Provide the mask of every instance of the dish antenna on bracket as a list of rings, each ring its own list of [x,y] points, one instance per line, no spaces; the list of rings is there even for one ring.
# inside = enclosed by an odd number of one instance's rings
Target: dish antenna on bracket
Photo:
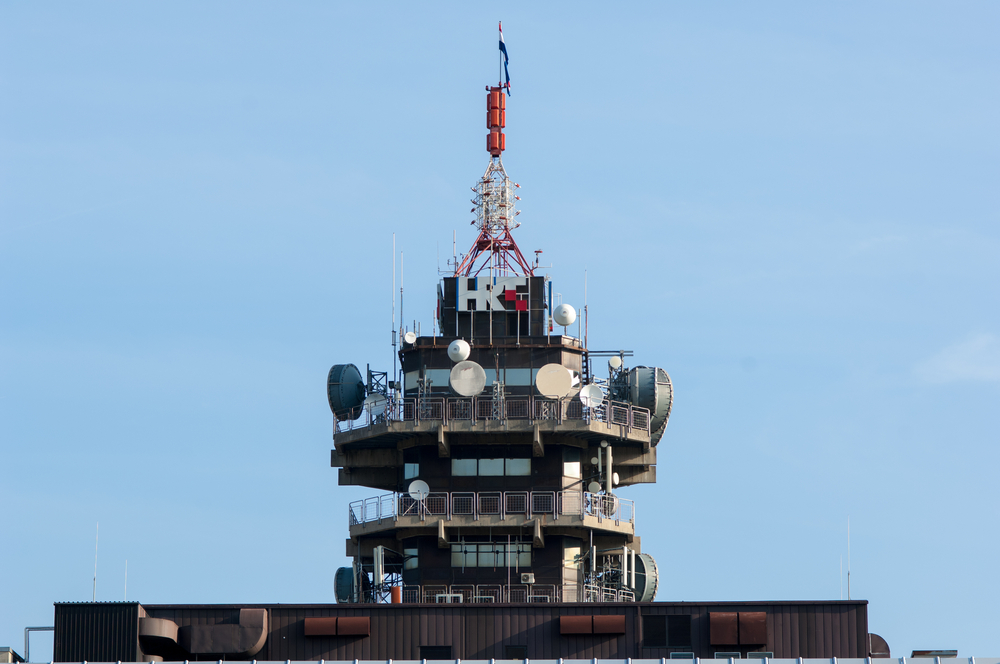
[[[408,488],[408,493],[411,498],[416,501],[419,502],[423,501],[429,494],[429,486],[425,481],[417,479],[411,482]]]

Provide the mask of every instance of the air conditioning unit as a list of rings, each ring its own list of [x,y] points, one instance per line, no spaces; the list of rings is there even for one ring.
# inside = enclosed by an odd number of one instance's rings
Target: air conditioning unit
[[[521,584],[535,584],[535,577],[533,573],[521,573]]]

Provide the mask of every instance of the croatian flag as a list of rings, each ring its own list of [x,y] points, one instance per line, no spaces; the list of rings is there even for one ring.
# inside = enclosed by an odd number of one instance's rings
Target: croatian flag
[[[499,22],[499,50],[503,53],[505,82],[504,88],[506,88],[508,96],[510,96],[510,82],[508,68],[508,56],[502,32],[502,22]]]

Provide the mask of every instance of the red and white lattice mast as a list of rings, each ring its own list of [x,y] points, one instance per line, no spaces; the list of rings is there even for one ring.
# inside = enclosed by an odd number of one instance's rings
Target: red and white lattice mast
[[[490,160],[485,172],[473,189],[475,197],[472,201],[476,215],[475,224],[479,233],[470,250],[456,268],[454,276],[478,276],[486,269],[493,276],[533,276],[533,268],[520,251],[510,232],[521,224],[515,218],[521,213],[516,208],[516,201],[520,200],[514,191],[521,186],[511,181],[504,168],[501,155],[505,148],[505,123],[506,101],[503,86],[487,87],[487,126],[489,130],[487,144]]]

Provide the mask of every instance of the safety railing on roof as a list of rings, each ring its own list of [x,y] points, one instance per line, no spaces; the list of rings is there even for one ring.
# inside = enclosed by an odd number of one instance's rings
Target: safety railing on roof
[[[428,585],[404,585],[402,591],[402,603],[549,603],[572,602],[635,602],[634,592],[628,589],[621,589],[592,585],[566,584],[470,584]]]
[[[542,515],[596,517],[599,523],[609,519],[617,525],[623,522],[635,525],[635,502],[614,495],[575,491],[495,491],[491,492],[432,492],[420,501],[404,493],[391,493],[355,501],[349,504],[349,526],[386,522],[394,522],[401,517],[418,517],[422,520],[432,517],[443,517],[446,521],[458,516],[469,516],[476,520],[483,516],[500,516],[502,520],[510,516],[523,516],[528,520]]]
[[[334,420],[334,434],[384,423],[399,421],[410,422],[465,422],[517,420],[530,422],[545,421],[579,421],[603,423],[609,428],[622,427],[626,430],[650,431],[650,411],[624,402],[605,401],[598,407],[587,407],[576,397],[511,396],[498,400],[490,396],[466,398],[420,397],[401,398],[396,401],[368,403],[362,410],[360,417],[355,420]]]

